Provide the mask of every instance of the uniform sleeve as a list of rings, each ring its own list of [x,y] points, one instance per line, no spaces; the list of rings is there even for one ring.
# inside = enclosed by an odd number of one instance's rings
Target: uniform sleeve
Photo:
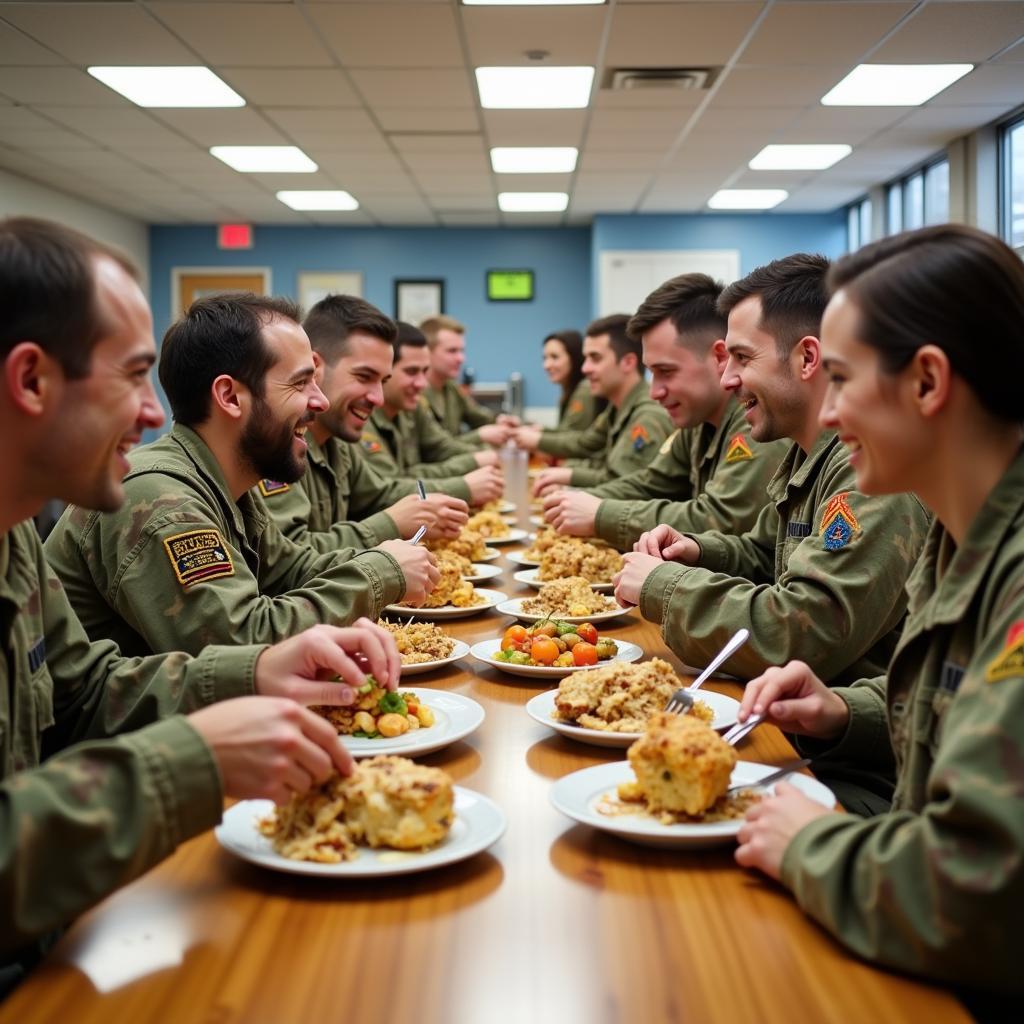
[[[560,458],[589,459],[603,452],[607,442],[609,426],[609,416],[606,409],[589,428],[582,432],[543,430],[537,446],[537,451]]]
[[[407,468],[407,476],[422,478],[438,478],[455,476],[470,472],[477,468],[475,455],[476,447],[454,438],[444,430],[428,412],[416,417],[420,453],[423,461]]]
[[[647,403],[631,419],[618,435],[600,465],[573,468],[570,483],[574,486],[589,488],[635,473],[644,468],[658,456],[660,448],[671,432],[671,422],[662,409],[652,403]]]
[[[658,454],[647,466],[620,478],[611,480],[590,489],[590,493],[599,498],[627,501],[649,501],[658,497],[675,501],[685,501],[693,496],[690,472],[690,444],[691,436],[689,432],[677,430],[663,444]]]
[[[922,739],[932,747],[933,762],[919,813],[901,811],[866,819],[833,814],[807,824],[786,847],[781,876],[805,911],[859,955],[882,965],[925,975],[939,981],[1007,993],[1021,991],[1019,947],[1014,941],[1024,903],[1024,631],[1024,589],[1016,576],[1014,597],[1001,605],[986,636],[973,655],[958,689],[952,697],[939,691],[936,679],[915,689],[913,713],[918,721],[933,719],[932,733]],[[933,705],[941,700],[951,700],[940,718]]]
[[[477,430],[481,427],[495,422],[497,418],[496,414],[479,404],[469,395],[463,393],[461,389],[455,388],[461,401],[461,420],[470,427],[471,432]],[[477,436],[474,441],[480,441]]]
[[[574,390],[564,411],[560,417],[557,430],[578,432],[586,429],[591,426],[599,414],[595,401],[589,387],[589,383],[584,379]]]
[[[806,661],[826,682],[846,671],[898,625],[906,607],[905,583],[923,543],[928,519],[921,505],[909,494],[867,498],[852,492],[847,499],[859,526],[841,547],[828,548],[829,536],[818,532],[819,509],[813,530],[807,538],[786,538],[785,567],[777,579],[760,582],[699,567],[659,568],[649,576],[640,595],[643,615],[663,625],[663,636],[678,656],[692,665],[705,665],[740,626],[750,629],[751,638],[724,666],[725,671],[746,679],[795,658]],[[760,535],[757,549],[767,556],[766,515],[776,511],[767,505],[754,529]],[[698,535],[704,565],[707,540],[733,540],[716,534]],[[738,539],[754,548],[750,534]],[[763,581],[765,564],[756,567]]]

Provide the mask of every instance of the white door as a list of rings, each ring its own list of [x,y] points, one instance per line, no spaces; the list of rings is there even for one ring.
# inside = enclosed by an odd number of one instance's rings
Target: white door
[[[683,273],[702,272],[728,284],[739,277],[739,250],[661,250],[639,251],[608,250],[601,253],[598,304],[598,317],[618,313],[632,314],[649,294],[668,279]]]

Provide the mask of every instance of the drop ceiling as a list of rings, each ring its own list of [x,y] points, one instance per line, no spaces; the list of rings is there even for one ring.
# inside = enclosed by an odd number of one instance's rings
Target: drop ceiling
[[[375,0],[371,2],[121,2],[0,3],[0,167],[151,223],[189,223],[232,220],[286,224],[420,225],[585,224],[597,213],[695,212],[721,187],[783,187],[791,192],[778,213],[831,210],[942,148],[950,140],[1007,114],[1024,100],[1024,3],[1019,0],[831,0],[668,2],[611,1],[598,7],[464,7],[455,0]],[[596,89],[586,110],[481,110],[472,71],[480,65],[529,65],[526,51],[539,51],[549,65],[595,65]],[[204,64],[246,98],[246,107],[220,110],[141,109],[86,74],[88,65]],[[977,69],[920,108],[824,108],[818,100],[859,62],[971,62]],[[600,87],[610,67],[714,66],[723,68],[708,91],[611,91]],[[210,145],[299,145],[320,167],[314,174],[238,174],[208,154]],[[746,163],[766,144],[846,141],[854,153],[826,171],[750,171]],[[487,153],[492,146],[578,146],[580,159],[572,174],[513,175],[492,173]],[[299,213],[277,202],[276,190],[347,189],[362,205],[355,212]],[[569,191],[569,208],[564,214],[502,214],[496,209],[498,191]]]

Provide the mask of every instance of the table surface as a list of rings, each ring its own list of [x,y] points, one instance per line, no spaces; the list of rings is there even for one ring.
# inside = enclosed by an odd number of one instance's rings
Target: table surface
[[[158,868],[108,899],[76,923],[40,967],[0,1008],[0,1021],[102,1024],[119,1021],[217,1024],[357,1019],[451,1024],[644,1021],[794,1022],[811,1021],[961,1022],[971,1019],[946,991],[871,967],[855,958],[801,913],[785,889],[734,865],[731,846],[691,851],[666,851],[637,846],[565,819],[548,802],[551,783],[577,769],[624,759],[624,750],[593,747],[561,737],[528,717],[523,705],[544,688],[467,658],[408,683],[472,696],[487,709],[484,725],[466,740],[417,760],[446,769],[457,784],[490,795],[508,816],[508,831],[490,850],[458,864],[413,875],[356,881],[289,876],[249,864],[221,849],[211,832],[189,842]],[[654,627],[635,611],[606,630],[680,666]],[[777,765],[794,755],[780,731],[764,725],[740,746],[741,758]],[[470,643],[497,635],[512,620],[493,612],[445,624],[451,634]],[[512,461],[508,468],[509,493],[525,509],[525,465]],[[503,577],[483,585],[517,596],[530,591],[511,580],[513,568],[502,558]],[[738,697],[739,686],[722,681],[711,687]]]

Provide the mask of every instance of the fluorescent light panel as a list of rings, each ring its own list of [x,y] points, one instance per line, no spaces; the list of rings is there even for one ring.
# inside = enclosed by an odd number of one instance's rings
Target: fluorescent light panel
[[[245,100],[208,68],[200,66],[135,67],[121,66],[93,66],[87,68],[89,74],[139,106],[161,108],[232,107],[245,107]]]
[[[715,193],[708,201],[708,207],[712,209],[727,210],[761,210],[770,209],[776,206],[788,197],[788,191],[780,189],[723,189]]]
[[[349,192],[342,190],[285,190],[276,192],[277,199],[294,210],[301,211],[350,211],[359,209],[359,203]]]
[[[568,194],[563,192],[503,192],[498,194],[498,208],[504,212],[560,212],[566,210],[568,203]]]
[[[490,150],[492,167],[495,173],[562,173],[574,171],[577,162],[578,150],[574,147],[497,147]]]
[[[587,107],[595,69],[590,66],[567,66],[563,67],[478,67],[475,71],[482,107],[489,109],[560,109]]]
[[[318,165],[297,147],[291,146],[215,146],[210,148],[210,153],[236,170],[245,173],[311,173],[318,170]]]
[[[973,64],[934,64],[906,65],[860,64],[821,99],[821,105],[850,106],[914,106],[922,104],[973,70]]]
[[[852,152],[852,147],[846,144],[774,144],[766,146],[749,162],[748,167],[755,170],[796,170],[811,169],[818,170],[831,167]]]

